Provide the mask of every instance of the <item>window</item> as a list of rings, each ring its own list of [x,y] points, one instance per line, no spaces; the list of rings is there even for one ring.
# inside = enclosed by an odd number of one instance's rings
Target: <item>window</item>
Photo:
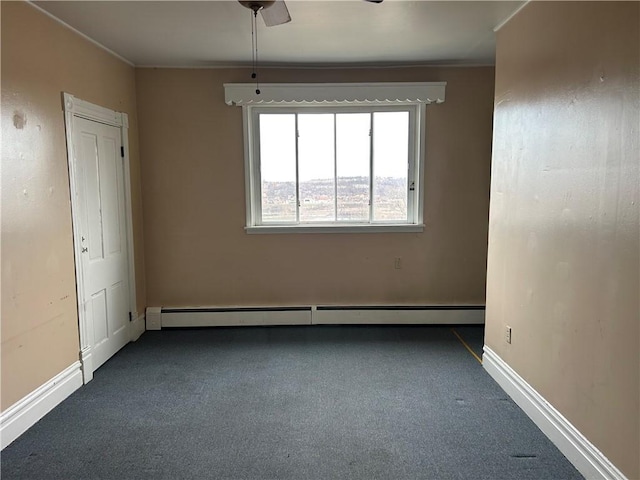
[[[422,193],[423,125],[426,100],[344,100],[340,97],[330,101],[323,97],[319,105],[315,99],[300,99],[295,88],[282,89],[281,94],[292,98],[279,102],[268,94],[248,101],[229,87],[244,87],[242,95],[249,96],[247,85],[225,85],[228,104],[243,105],[245,128],[246,185],[247,193],[247,229],[248,233],[299,232],[349,232],[422,231]],[[438,101],[444,100],[444,84],[409,84],[413,86],[436,85],[442,89]],[[326,84],[319,87],[324,95],[328,87],[342,84]],[[288,85],[292,87],[311,89],[307,86]],[[391,84],[367,84],[387,87]]]

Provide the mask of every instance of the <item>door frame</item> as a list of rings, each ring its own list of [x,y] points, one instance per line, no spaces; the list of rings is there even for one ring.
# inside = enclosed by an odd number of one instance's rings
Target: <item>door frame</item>
[[[138,318],[135,279],[135,271],[131,188],[130,165],[128,134],[128,114],[121,112],[117,112],[101,106],[79,99],[68,93],[62,92],[64,112],[71,204],[74,256],[75,267],[80,349],[79,355],[82,368],[84,385],[93,378],[92,342],[93,334],[93,327],[88,320],[85,310],[86,300],[83,284],[82,257],[82,246],[80,228],[80,208],[78,194],[79,173],[73,144],[74,128],[74,117],[77,117],[116,127],[120,129],[124,157],[123,162],[126,228],[128,273],[129,285],[129,340],[135,340],[138,335],[133,327],[134,321]]]

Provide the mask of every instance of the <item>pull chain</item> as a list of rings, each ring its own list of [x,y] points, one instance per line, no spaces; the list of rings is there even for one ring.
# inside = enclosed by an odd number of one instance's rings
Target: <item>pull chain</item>
[[[255,79],[257,75],[255,71],[256,67],[255,52],[256,38],[255,40],[255,30],[256,26],[255,17],[255,12],[251,11],[251,40],[252,46],[251,44],[252,56],[252,70],[251,79]]]
[[[257,14],[259,10],[255,9],[252,13],[253,13],[251,26],[252,30],[252,71],[251,78],[256,80],[256,94],[260,94],[259,83],[257,79],[257,72],[259,59],[258,54],[258,41],[257,18]]]

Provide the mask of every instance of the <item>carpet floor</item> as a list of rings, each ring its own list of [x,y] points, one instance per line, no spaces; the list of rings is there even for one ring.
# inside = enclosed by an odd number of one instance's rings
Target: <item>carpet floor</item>
[[[93,381],[78,390],[1,453],[1,479],[368,479],[581,479],[580,474],[499,387],[447,326],[315,326],[311,327],[256,327],[147,331],[137,342],[128,345],[97,371]],[[483,330],[479,327],[459,327],[455,329],[476,353],[481,354]]]

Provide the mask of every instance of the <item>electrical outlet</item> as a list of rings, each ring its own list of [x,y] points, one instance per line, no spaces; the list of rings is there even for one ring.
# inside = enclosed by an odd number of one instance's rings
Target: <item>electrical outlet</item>
[[[506,342],[509,344],[513,343],[512,342],[512,330],[510,326],[506,326],[505,337]]]
[[[401,269],[402,267],[401,257],[396,257],[394,260],[394,268],[397,269]]]

